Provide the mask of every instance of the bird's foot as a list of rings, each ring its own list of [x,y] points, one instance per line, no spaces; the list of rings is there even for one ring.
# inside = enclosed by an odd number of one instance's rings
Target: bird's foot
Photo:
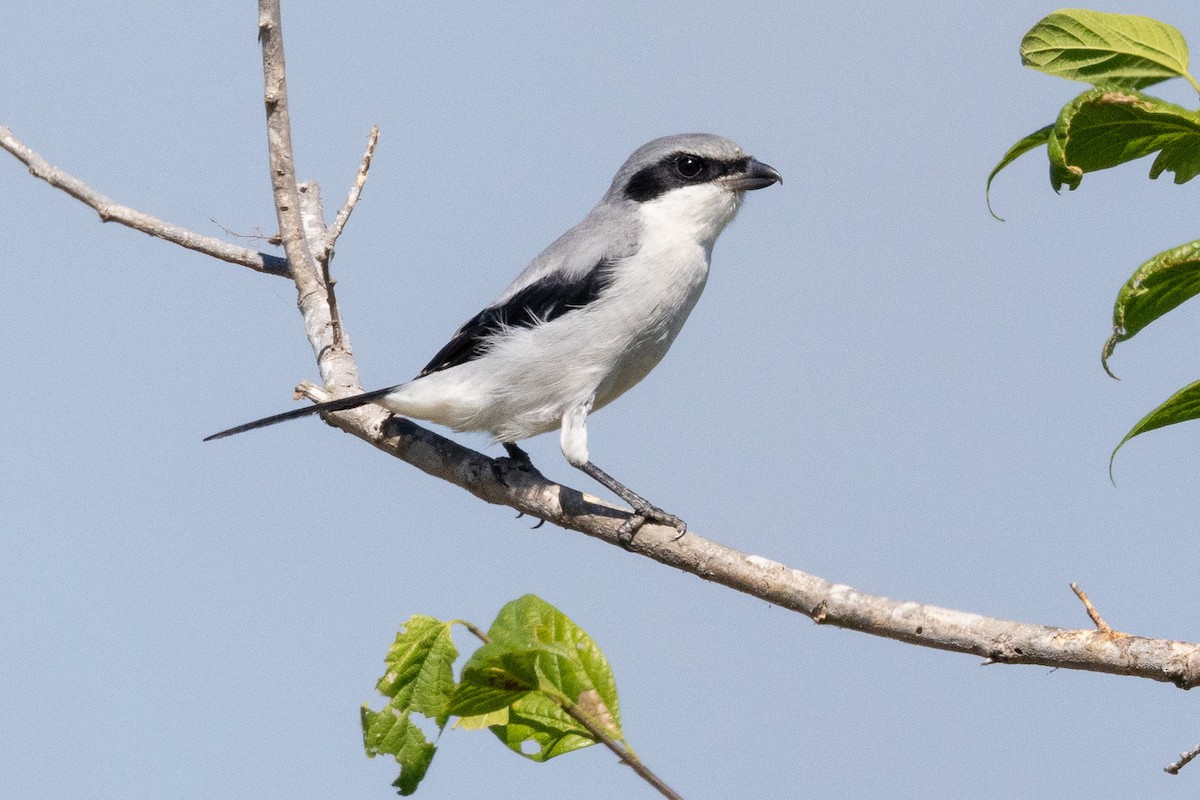
[[[503,443],[508,455],[493,460],[492,465],[493,473],[496,479],[506,486],[510,485],[505,476],[512,470],[519,470],[530,475],[541,477],[541,474],[533,464],[527,452],[512,443]]]
[[[624,548],[629,549],[637,533],[643,525],[649,522],[674,527],[679,533],[672,541],[676,541],[687,532],[687,524],[680,518],[648,503],[634,507],[634,513],[626,519],[618,529],[617,534],[618,541]]]
[[[503,446],[508,454],[507,458],[512,461],[532,470],[533,466],[529,454],[513,442],[504,442]]]
[[[631,506],[634,512],[621,524],[617,531],[618,542],[625,548],[629,549],[637,532],[645,523],[650,522],[673,527],[679,532],[675,539],[681,538],[687,531],[687,525],[682,519],[666,512],[650,503],[643,497],[617,481],[590,461],[586,461],[582,464],[575,464],[578,468],[603,485]]]

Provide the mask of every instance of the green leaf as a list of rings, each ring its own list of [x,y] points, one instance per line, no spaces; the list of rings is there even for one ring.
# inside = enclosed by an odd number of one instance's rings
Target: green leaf
[[[1153,163],[1149,175],[1150,179],[1157,179],[1164,171],[1175,172],[1174,183],[1178,185],[1186,182],[1200,174],[1200,148],[1196,147],[1196,137],[1192,136],[1176,144],[1163,148]]]
[[[466,730],[480,730],[489,727],[508,724],[509,716],[509,707],[483,714],[462,717],[455,723],[454,727]]]
[[[1113,462],[1117,453],[1125,443],[1134,437],[1152,430],[1174,424],[1200,418],[1200,381],[1196,381],[1180,390],[1140,420],[1124,437],[1114,449],[1110,461],[1110,477]]]
[[[990,204],[990,187],[997,174],[1009,164],[1025,153],[1047,143],[1054,125],[1048,125],[1028,135],[1013,145],[1004,155],[988,176],[985,191],[985,197],[989,212],[996,220],[1005,221],[995,213]]]
[[[447,707],[450,696],[455,688],[452,667],[458,653],[450,634],[452,623],[421,615],[414,615],[399,632],[385,659],[388,670],[378,682],[376,687],[380,693],[392,699],[391,706],[404,710],[416,711],[434,719],[443,727],[448,717]]]
[[[1130,339],[1146,326],[1200,292],[1200,239],[1171,249],[1158,254],[1141,265],[1119,291],[1113,314],[1113,333],[1105,345],[1102,360],[1107,371],[1107,360],[1119,342]]]
[[[451,667],[458,654],[450,635],[451,623],[415,614],[398,634],[385,659],[387,671],[377,684],[377,689],[390,700],[378,713],[364,705],[361,714],[365,748],[369,758],[383,753],[393,755],[402,769],[395,783],[402,795],[412,794],[425,774],[437,748],[427,741],[422,731],[411,720],[411,713],[420,713],[433,719],[440,730],[447,723],[449,700],[455,686]]]
[[[1031,28],[1019,45],[1022,64],[1051,75],[1099,85],[1137,89],[1177,76],[1186,77],[1195,84],[1188,72],[1188,49],[1182,34],[1174,27],[1147,17],[1099,12],[1081,9],[1062,9],[1045,17]]]
[[[1200,114],[1133,90],[1100,88],[1084,92],[1063,108],[1046,144],[1051,163],[1051,183],[1056,192],[1065,184],[1074,191],[1085,173],[1108,168],[1161,151],[1151,170],[1151,177],[1157,177],[1164,170],[1176,171],[1176,183],[1186,182],[1200,172],[1200,157],[1194,152],[1200,145]]]
[[[471,717],[494,712],[505,706],[509,708],[508,722],[491,728],[511,749],[535,760],[543,760],[599,741],[587,729],[562,709],[562,704],[571,704],[614,739],[622,739],[615,682],[605,657],[593,640],[567,617],[551,605],[533,595],[526,595],[505,605],[488,631],[490,641],[474,653],[462,670],[461,681],[447,708],[452,714]]]
[[[612,717],[614,723],[619,729],[619,713],[615,680],[605,656],[590,636],[558,609],[531,593],[507,604],[498,615],[489,633],[493,641],[525,648],[537,655],[534,663],[538,680],[538,689],[544,692],[555,693],[577,704],[582,694],[590,690],[597,691]]]
[[[507,724],[495,725],[490,728],[509,748],[531,760],[538,762],[595,744],[599,741],[582,725],[566,713],[560,705],[543,692],[531,692],[511,707]],[[612,738],[621,738],[618,731]]]
[[[451,715],[463,718],[489,714],[508,708],[531,690],[517,687],[519,682],[508,677],[506,671],[502,668],[473,670],[469,674],[464,666],[463,682],[459,684],[451,698],[448,709]]]
[[[413,794],[426,773],[437,748],[428,742],[420,729],[411,720],[408,712],[398,713],[391,707],[375,712],[365,705],[361,708],[361,722],[364,734],[364,746],[368,756],[372,758],[381,753],[393,755],[402,769],[394,784],[404,796]]]

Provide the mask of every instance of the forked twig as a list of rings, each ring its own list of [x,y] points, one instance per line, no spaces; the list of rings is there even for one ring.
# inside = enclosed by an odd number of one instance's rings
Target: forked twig
[[[367,179],[380,131],[378,125],[373,125],[370,132],[367,146],[360,164],[354,183],[348,193],[346,201],[337,214],[327,234],[325,245],[318,258],[327,267],[332,260],[335,245],[360,198]]]

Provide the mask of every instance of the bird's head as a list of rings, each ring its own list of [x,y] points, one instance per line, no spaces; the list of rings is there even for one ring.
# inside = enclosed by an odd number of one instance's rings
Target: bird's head
[[[749,156],[734,141],[712,134],[680,134],[653,140],[635,151],[617,173],[605,198],[606,202],[637,205],[647,223],[669,226],[683,236],[693,237],[708,250],[723,229],[735,216],[746,191],[760,189],[783,180],[775,169]]]

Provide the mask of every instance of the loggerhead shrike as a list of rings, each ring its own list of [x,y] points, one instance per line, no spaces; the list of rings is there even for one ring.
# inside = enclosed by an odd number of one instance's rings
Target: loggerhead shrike
[[[485,431],[504,446],[513,461],[529,466],[528,456],[515,442],[559,428],[561,449],[569,463],[598,481],[631,506],[634,512],[622,525],[618,536],[627,543],[646,520],[687,530],[683,521],[648,502],[590,462],[585,418],[638,383],[665,355],[704,289],[714,242],[735,216],[746,192],[783,181],[777,170],[750,157],[734,142],[712,134],[682,134],[657,139],[637,149],[617,172],[609,190],[587,216],[538,255],[492,303],[463,325],[415,378],[409,382],[260,419],[208,436],[207,441],[311,414],[337,412],[373,402],[396,414],[442,424],[458,431]]]

